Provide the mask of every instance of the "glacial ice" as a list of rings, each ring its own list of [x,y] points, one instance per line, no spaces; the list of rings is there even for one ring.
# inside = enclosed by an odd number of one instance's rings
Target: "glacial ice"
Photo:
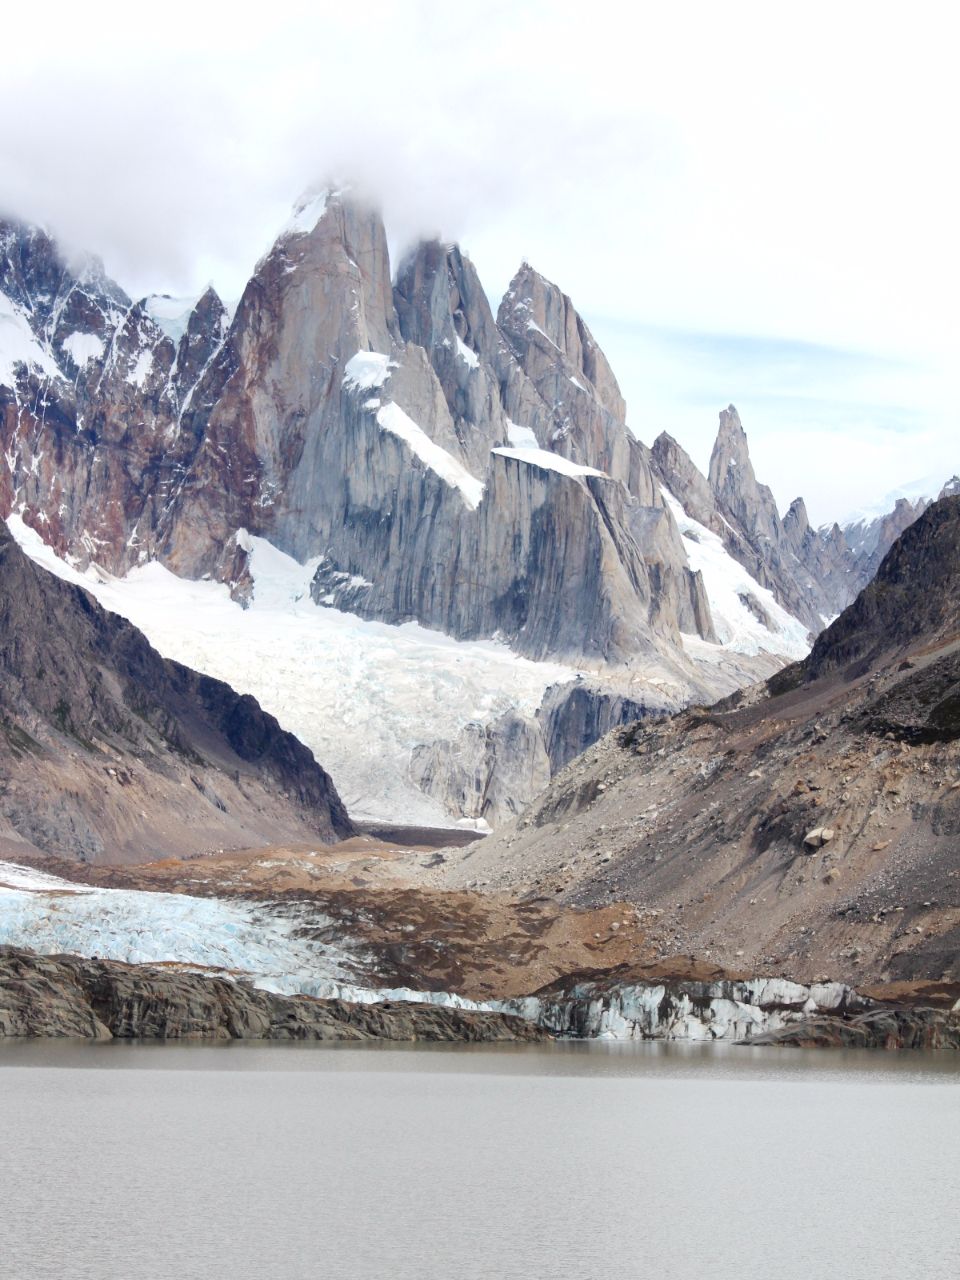
[[[641,1040],[656,1039],[698,1041],[747,1040],[756,1035],[778,1029],[811,1014],[866,1007],[864,1002],[849,988],[839,983],[824,983],[807,986],[777,977],[713,982],[678,981],[671,984],[625,984],[606,990],[585,983],[558,997],[531,997],[493,1002],[493,1007],[531,1020],[561,1035],[604,1040]]]
[[[527,997],[477,1002],[454,993],[368,986],[359,981],[368,965],[363,949],[345,933],[337,935],[332,919],[300,906],[155,892],[92,888],[8,862],[0,862],[0,942],[48,954],[69,953],[133,963],[173,963],[249,979],[256,988],[284,995],[304,995],[362,1003],[406,1001],[515,1014],[566,1037],[608,1040],[744,1040],[820,1011],[855,1010],[864,1003],[842,983],[821,983],[808,986],[777,978],[619,985],[608,990],[586,983],[556,997]],[[306,924],[336,941],[299,936],[301,925]]]
[[[332,776],[350,812],[357,817],[435,826],[449,826],[452,820],[438,802],[424,795],[407,776],[412,749],[426,740],[455,739],[469,722],[490,722],[511,708],[532,716],[550,684],[573,680],[576,670],[556,662],[532,662],[494,641],[462,642],[412,623],[394,626],[315,606],[308,591],[318,560],[302,565],[264,540],[238,530],[237,541],[249,551],[254,595],[247,610],[232,600],[225,584],[181,579],[156,562],[142,565],[120,580],[93,566],[82,574],[57,556],[16,513],[7,520],[11,533],[29,555],[48,570],[91,591],[103,606],[137,624],[161,654],[228,682],[241,693],[248,693],[307,745]]]
[[[7,863],[0,863],[0,942],[48,954],[67,953],[134,963],[170,963],[242,972],[272,980],[296,972],[339,982],[355,981],[359,959],[348,948],[296,937],[299,918],[267,904],[169,893],[99,888],[76,885]],[[310,926],[323,929],[331,920],[313,913]]]

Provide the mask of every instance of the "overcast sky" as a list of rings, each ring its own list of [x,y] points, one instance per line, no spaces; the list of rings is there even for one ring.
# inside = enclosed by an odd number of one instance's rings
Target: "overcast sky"
[[[738,405],[757,468],[784,506],[801,491],[816,521],[838,517],[919,478],[944,478],[960,468],[960,296],[957,36],[948,4],[728,4],[490,3],[341,3],[115,5],[88,3],[21,7],[4,17],[4,73],[0,83],[0,209],[47,225],[70,245],[97,251],[128,292],[197,292],[211,278],[226,297],[234,297],[302,189],[331,175],[354,180],[382,203],[395,250],[420,233],[458,239],[477,264],[494,307],[523,256],[571,295],[610,357],[627,397],[631,427],[647,442],[667,428],[705,468],[720,407]]]

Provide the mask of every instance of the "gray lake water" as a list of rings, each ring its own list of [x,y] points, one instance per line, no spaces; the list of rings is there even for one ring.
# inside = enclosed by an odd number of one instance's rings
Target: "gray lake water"
[[[404,1048],[240,1044],[193,1047],[0,1042],[0,1275],[5,1280],[300,1280],[591,1280],[652,1277],[801,1280],[957,1280],[960,1272],[960,1055],[878,1054],[652,1045],[564,1045],[544,1047]]]

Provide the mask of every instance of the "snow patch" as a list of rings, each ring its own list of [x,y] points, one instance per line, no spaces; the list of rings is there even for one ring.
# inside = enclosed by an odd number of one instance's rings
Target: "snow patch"
[[[307,193],[295,204],[293,214],[281,231],[278,239],[307,235],[314,230],[326,211],[328,194],[325,188],[321,193]]]
[[[761,586],[726,550],[720,537],[687,515],[679,501],[664,487],[662,494],[677,523],[691,568],[702,573],[715,630],[722,647],[749,656],[765,653],[780,655],[794,660],[804,657],[809,651],[807,628],[783,609],[769,590]],[[771,622],[772,628],[766,626],[744,601],[752,599]],[[703,646],[696,645],[698,657]]]
[[[15,385],[17,378],[17,366],[23,364],[30,372],[38,372],[48,377],[57,378],[61,376],[60,371],[49,352],[38,342],[22,309],[5,294],[0,291],[0,382],[10,386]]]
[[[456,341],[458,353],[461,359],[472,369],[477,369],[479,366],[479,355],[464,343],[458,334]]]
[[[568,477],[577,477],[590,476],[606,478],[606,473],[574,462],[562,456],[543,449],[530,447],[514,448],[497,447],[493,449],[492,453],[519,461],[539,468],[553,471]]]
[[[153,367],[153,352],[150,348],[139,353],[133,366],[127,376],[127,380],[142,390]]]
[[[530,318],[525,325],[528,332],[534,332],[542,336],[553,348],[559,352],[561,350],[557,343],[547,335],[543,329]],[[522,305],[516,309],[521,309]]]
[[[97,360],[102,357],[105,349],[104,343],[97,335],[75,331],[62,341],[62,347],[68,354],[77,366],[81,368],[91,360]]]
[[[515,448],[525,448],[537,450],[540,446],[535,434],[530,428],[520,426],[507,419],[507,434],[509,445]]]
[[[390,370],[399,366],[388,355],[374,351],[358,351],[345,365],[342,383],[345,387],[366,390],[381,387],[390,375]]]
[[[436,473],[449,485],[458,489],[462,495],[468,507],[475,509],[481,501],[485,487],[483,481],[473,476],[457,459],[436,443],[397,405],[391,402],[381,407],[376,414],[377,424],[384,430],[402,439],[425,465]]]

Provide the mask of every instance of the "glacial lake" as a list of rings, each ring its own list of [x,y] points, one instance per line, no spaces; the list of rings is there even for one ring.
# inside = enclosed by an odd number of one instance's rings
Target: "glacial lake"
[[[759,1049],[652,1044],[432,1047],[229,1044],[196,1046],[0,1041],[0,1275],[5,1280],[479,1280],[640,1280],[644,1277],[723,1280],[956,1280],[960,1272],[960,1055]]]

